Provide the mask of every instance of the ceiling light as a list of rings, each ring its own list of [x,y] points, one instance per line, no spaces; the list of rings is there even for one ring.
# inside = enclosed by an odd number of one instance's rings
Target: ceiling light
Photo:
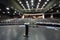
[[[39,2],[38,5],[40,4]]]
[[[50,0],[46,0],[48,1]]]
[[[23,2],[19,1],[20,4],[23,4],[21,3]]]
[[[23,4],[20,5],[23,6]]]
[[[47,2],[44,3],[47,4]]]
[[[6,9],[9,10],[8,6]]]
[[[9,11],[6,13],[11,13]]]
[[[30,1],[33,2],[33,0]]]
[[[40,5],[37,5],[37,9],[39,6]]]
[[[59,10],[56,11],[59,12]]]
[[[43,4],[43,8],[45,5],[46,4]]]
[[[31,0],[31,4],[33,7],[33,0]]]
[[[5,12],[2,13],[5,14]]]
[[[28,9],[30,8],[27,0],[26,2]]]
[[[40,2],[41,0],[38,1]]]
[[[25,2],[28,3],[28,1]]]
[[[16,11],[13,13],[18,13]]]

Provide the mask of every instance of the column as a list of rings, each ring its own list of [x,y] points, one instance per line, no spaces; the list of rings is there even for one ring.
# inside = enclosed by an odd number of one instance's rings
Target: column
[[[44,20],[45,18],[44,14],[43,13],[42,16]]]
[[[24,19],[24,15],[23,14],[22,19]]]

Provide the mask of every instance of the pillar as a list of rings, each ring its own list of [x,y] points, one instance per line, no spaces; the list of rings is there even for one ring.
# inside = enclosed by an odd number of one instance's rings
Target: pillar
[[[44,20],[45,18],[44,13],[42,16]]]
[[[24,15],[23,14],[22,19],[24,19]]]

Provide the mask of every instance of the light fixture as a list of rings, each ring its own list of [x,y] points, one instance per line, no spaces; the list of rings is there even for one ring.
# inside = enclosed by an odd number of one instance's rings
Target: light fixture
[[[38,1],[40,2],[41,0]]]
[[[43,4],[43,8],[45,5],[46,4]]]
[[[28,1],[26,1],[26,3],[29,10],[30,8]]]
[[[5,14],[5,12],[2,13]]]
[[[25,9],[25,6],[24,8],[23,4],[20,5]]]
[[[39,6],[40,5],[37,5],[37,9]]]
[[[40,4],[39,2],[38,5]]]
[[[34,0],[31,0],[31,4],[33,7],[33,4]]]
[[[38,2],[36,9],[37,8],[38,8],[40,3]]]
[[[47,2],[44,3],[47,4]]]
[[[6,13],[11,13],[9,11]]]
[[[13,13],[18,13],[16,11]]]
[[[55,11],[58,12],[59,12],[59,10]]]
[[[50,0],[46,0],[48,1]]]
[[[20,5],[23,6],[23,4]]]
[[[28,3],[28,1],[25,2]]]
[[[33,2],[33,0],[30,1]]]
[[[7,7],[6,9],[8,10],[11,9]]]
[[[20,4],[23,4],[21,3],[23,2],[19,1]]]

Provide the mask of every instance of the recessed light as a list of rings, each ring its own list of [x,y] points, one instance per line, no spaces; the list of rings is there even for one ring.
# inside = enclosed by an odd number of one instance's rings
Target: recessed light
[[[38,5],[40,4],[39,2]]]
[[[50,0],[46,0],[48,1]]]
[[[40,2],[41,0],[38,1]]]
[[[33,0],[30,1],[33,2]]]
[[[28,1],[25,2],[28,3]]]
[[[9,11],[6,13],[11,13]]]
[[[16,13],[16,12],[17,11],[13,12]]]
[[[47,4],[47,2],[44,3]]]
[[[45,5],[46,4],[43,4],[43,8]]]
[[[5,14],[5,12],[2,13]]]
[[[23,4],[20,5],[23,6]]]
[[[23,4],[21,3],[23,2],[19,1],[20,4]]]
[[[6,9],[8,10],[11,9],[7,7]]]
[[[59,10],[56,11],[59,12]]]

